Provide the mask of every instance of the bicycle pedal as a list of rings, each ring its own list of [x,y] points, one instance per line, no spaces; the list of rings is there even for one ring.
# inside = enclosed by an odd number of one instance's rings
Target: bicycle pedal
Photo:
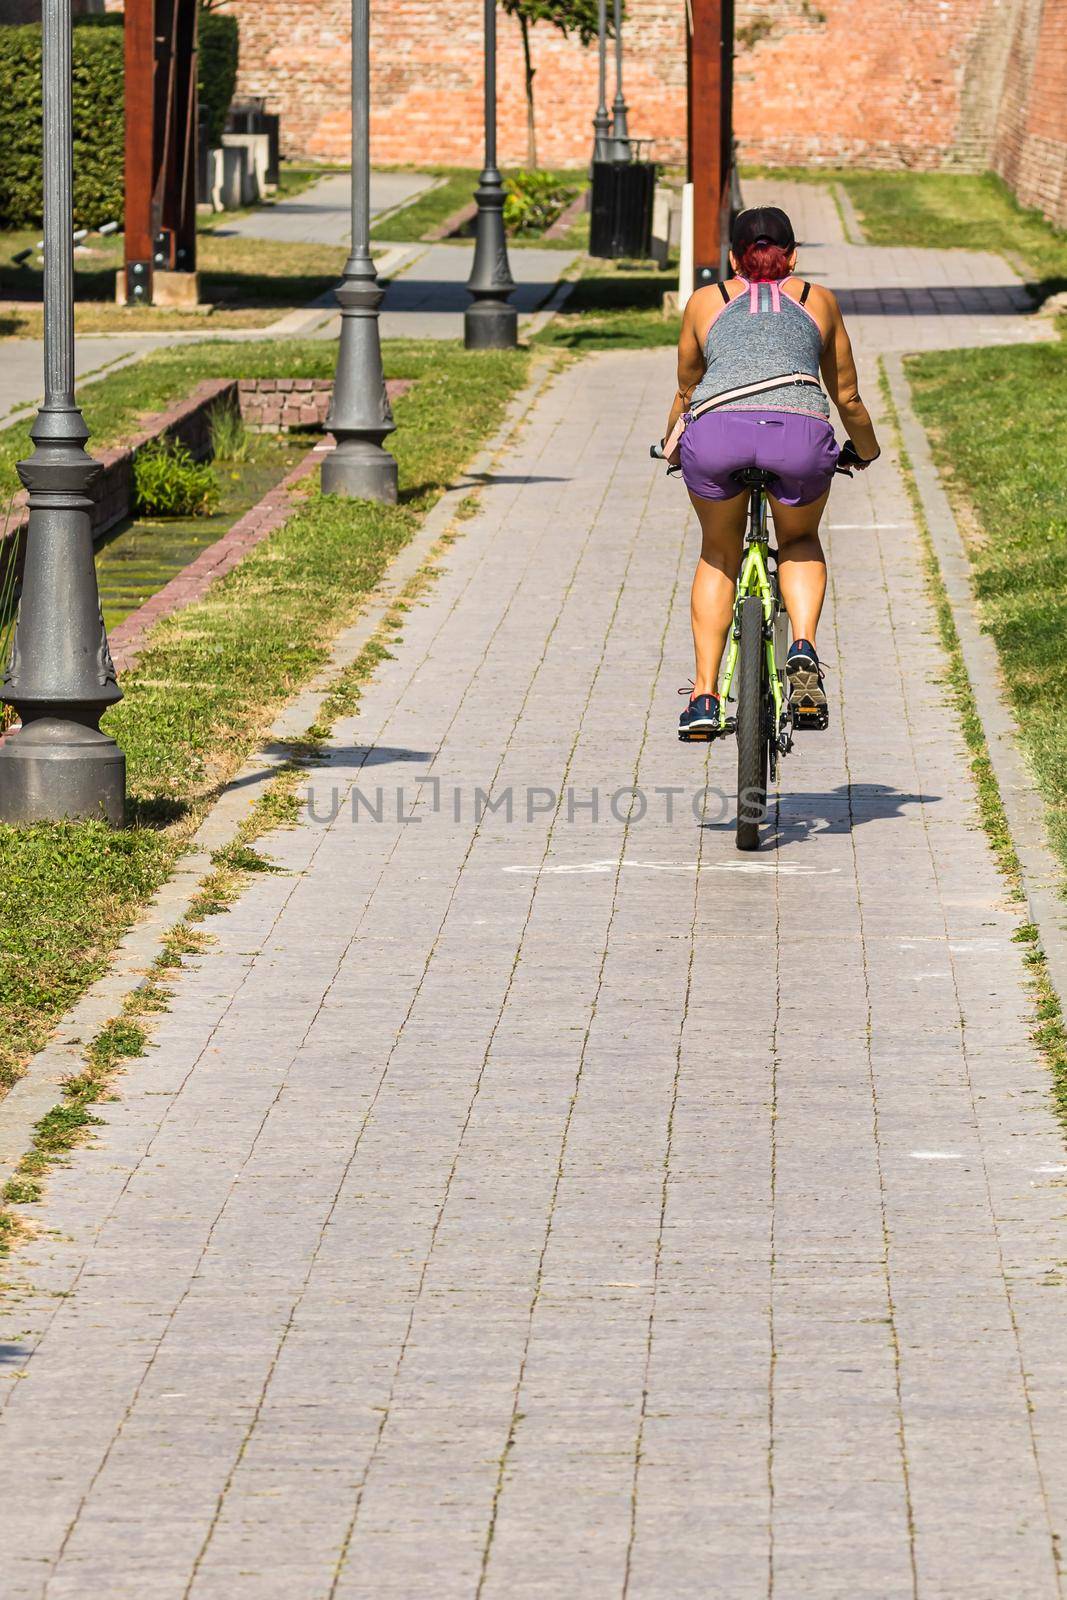
[[[815,731],[825,730],[829,724],[828,707],[810,706],[805,706],[793,704],[792,709],[794,728]]]
[[[721,730],[711,731],[705,730],[685,731],[679,730],[679,742],[711,742],[716,738],[720,736]]]

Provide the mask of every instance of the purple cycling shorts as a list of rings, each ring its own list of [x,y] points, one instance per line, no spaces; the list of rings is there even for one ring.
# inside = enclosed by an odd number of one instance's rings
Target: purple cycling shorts
[[[755,466],[775,474],[779,482],[769,490],[775,499],[788,506],[805,505],[819,498],[831,484],[839,452],[831,424],[822,418],[800,412],[747,410],[707,412],[685,427],[680,443],[680,462],[685,486],[698,497],[723,501],[746,491],[731,476],[742,467]]]

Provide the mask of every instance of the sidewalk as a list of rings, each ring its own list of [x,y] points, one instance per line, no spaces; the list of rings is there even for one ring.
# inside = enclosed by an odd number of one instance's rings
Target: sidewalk
[[[491,479],[445,565],[310,780],[314,814],[265,844],[286,872],[262,876],[210,928],[218,943],[182,975],[150,1055],[132,1063],[94,1141],[49,1180],[35,1240],[9,1262],[0,1326],[4,1600],[327,1600],[683,1600],[1059,1600],[1055,1539],[1067,1526],[1065,1152],[1029,1027],[1017,922],[978,825],[966,750],[938,679],[943,670],[910,504],[894,461],[835,487],[827,530],[833,583],[824,629],[834,717],[786,762],[772,836],[758,857],[738,857],[732,841],[732,747],[682,748],[673,731],[689,663],[688,584],[696,547],[682,489],[647,460],[673,390],[673,355],[663,351],[597,355],[565,368]],[[930,313],[933,337],[976,342],[1030,332],[997,297],[985,313]],[[893,269],[920,292],[918,252],[868,253],[854,291]],[[833,215],[804,220],[836,282],[851,268]],[[982,281],[989,265],[960,257],[951,270]],[[857,345],[870,353],[879,324],[858,320]]]
[[[379,325],[382,337],[463,338],[463,312],[471,302],[466,286],[473,260],[474,242],[456,242],[446,245],[380,245],[373,246],[387,288]],[[331,306],[285,315],[279,309],[264,308],[265,329],[203,329],[79,336],[75,347],[76,375],[79,380],[163,346],[212,340],[235,342],[298,334],[337,338],[341,321]],[[350,238],[350,178],[345,172],[329,174],[303,194],[229,223],[220,218],[220,231],[279,242],[346,244]],[[508,253],[517,287],[510,301],[520,313],[520,326],[542,306],[577,255],[573,252],[512,245]],[[43,383],[43,340],[4,340],[4,383],[0,398],[0,428],[26,408],[40,403]],[[371,179],[371,217],[414,198],[433,184],[423,173],[373,172]]]
[[[224,217],[219,219],[216,232],[279,242],[299,242],[334,245],[349,245],[351,237],[351,178],[348,172],[328,173],[299,195],[257,209],[249,215],[230,222]],[[433,176],[409,172],[372,171],[370,181],[370,213],[372,219],[414,199],[434,185]]]

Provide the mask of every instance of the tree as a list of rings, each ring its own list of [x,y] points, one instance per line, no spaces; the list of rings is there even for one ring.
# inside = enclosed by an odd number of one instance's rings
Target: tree
[[[598,0],[501,0],[504,11],[518,20],[523,46],[527,111],[527,165],[531,170],[537,167],[536,133],[534,101],[534,79],[536,71],[532,63],[530,43],[530,29],[538,22],[549,22],[567,36],[576,32],[584,48],[588,46],[598,34]]]

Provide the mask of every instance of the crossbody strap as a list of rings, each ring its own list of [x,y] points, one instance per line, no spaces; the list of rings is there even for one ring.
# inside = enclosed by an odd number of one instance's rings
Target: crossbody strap
[[[810,374],[794,372],[765,379],[727,391],[709,398],[690,408],[689,417],[693,421],[706,412],[719,408],[732,401],[756,395],[791,384],[821,388],[820,379]]]

